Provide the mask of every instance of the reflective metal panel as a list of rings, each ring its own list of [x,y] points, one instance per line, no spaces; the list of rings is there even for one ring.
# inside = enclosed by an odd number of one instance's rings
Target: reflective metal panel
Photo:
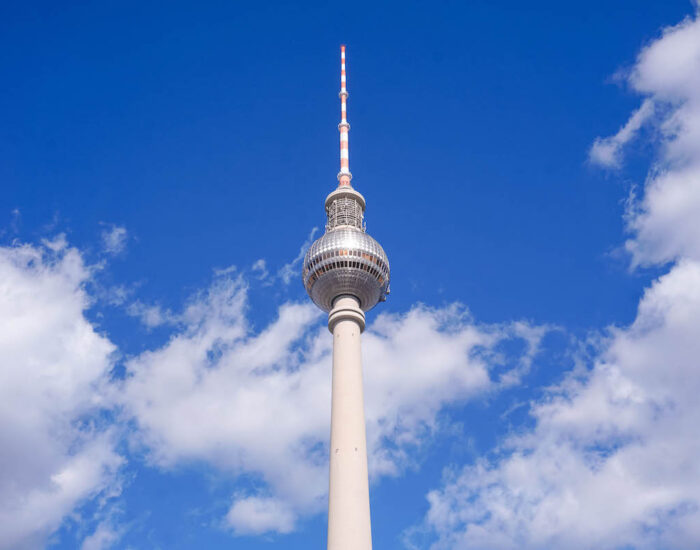
[[[357,297],[363,310],[368,311],[380,301],[384,301],[389,290],[390,269],[387,256],[378,242],[361,230],[346,226],[328,231],[312,244],[305,257],[302,272],[303,283],[309,295],[316,305],[327,312],[331,310],[333,301],[338,295],[348,294]]]

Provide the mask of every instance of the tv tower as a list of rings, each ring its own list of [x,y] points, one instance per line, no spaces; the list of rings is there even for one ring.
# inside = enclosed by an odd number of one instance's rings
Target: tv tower
[[[371,533],[360,336],[365,327],[365,312],[386,299],[389,289],[390,270],[387,256],[379,243],[366,233],[364,220],[365,198],[352,187],[349,166],[347,103],[345,60],[345,46],[341,46],[341,121],[338,126],[340,134],[340,169],[337,188],[326,197],[325,204],[327,219],[325,234],[313,243],[305,255],[302,276],[305,288],[314,303],[329,314],[328,327],[333,336],[332,395],[328,531],[328,550],[372,550]]]

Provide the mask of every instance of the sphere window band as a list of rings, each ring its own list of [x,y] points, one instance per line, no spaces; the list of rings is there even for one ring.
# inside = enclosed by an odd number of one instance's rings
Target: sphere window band
[[[389,272],[388,266],[380,259],[365,252],[361,252],[356,250],[338,250],[331,253],[323,253],[322,258],[316,258],[310,262],[309,269],[312,269],[321,263],[319,268],[315,270],[307,280],[307,288],[310,287],[319,275],[325,273],[327,269],[344,268],[351,268],[362,269],[374,275],[383,285],[384,279],[383,275]],[[352,256],[361,257],[365,262],[346,260],[338,262],[338,261],[327,262],[327,260],[339,256]],[[376,265],[377,267],[370,266],[366,262],[370,262]]]
[[[380,270],[385,272],[388,271],[388,266],[379,258],[370,254],[356,250],[341,249],[341,250],[332,251],[331,253],[323,253],[321,258],[313,258],[309,264],[309,268],[313,268],[323,261],[340,256],[352,256],[361,258],[378,266]],[[361,262],[352,262],[349,266],[346,261],[342,266],[360,268],[360,266],[365,264]]]

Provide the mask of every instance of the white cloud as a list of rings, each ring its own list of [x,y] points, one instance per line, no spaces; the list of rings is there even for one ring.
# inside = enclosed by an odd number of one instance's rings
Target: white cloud
[[[517,383],[538,349],[539,342],[547,329],[518,323],[510,325],[490,326],[476,324],[467,313],[458,306],[436,309],[417,306],[404,315],[380,315],[363,336],[363,357],[365,368],[366,417],[370,455],[370,467],[373,476],[398,474],[410,460],[410,450],[436,429],[438,413],[447,404],[460,402]],[[513,357],[504,357],[499,352],[502,342],[518,340],[522,345],[521,353]]]
[[[311,231],[305,242],[301,246],[298,254],[293,260],[279,269],[276,276],[285,284],[289,284],[294,278],[300,278],[300,271],[299,267],[304,258],[306,252],[314,240],[314,236],[318,232],[318,228],[314,227]]]
[[[629,227],[634,236],[626,244],[635,265],[646,265],[671,261],[684,257],[700,259],[700,21],[696,18],[689,18],[680,24],[665,30],[661,38],[642,50],[630,78],[632,86],[658,104],[666,106],[660,124],[662,140],[658,162],[649,175],[641,201],[633,201],[629,216]]]
[[[275,531],[283,534],[292,532],[295,526],[296,514],[294,510],[290,508],[289,504],[278,499],[267,497],[248,496],[236,498],[226,517],[227,524],[241,535],[255,535]]]
[[[180,321],[177,315],[173,314],[170,310],[164,309],[158,304],[147,305],[137,300],[129,305],[126,309],[127,314],[140,320],[147,328],[153,328],[164,325],[177,325]]]
[[[596,138],[589,152],[589,158],[591,162],[605,168],[619,168],[621,164],[622,147],[634,138],[643,125],[654,114],[654,105],[653,101],[646,99],[639,108],[632,114],[628,120],[615,135],[604,138]]]
[[[128,378],[122,392],[125,408],[138,424],[140,441],[150,449],[151,460],[163,467],[203,460],[230,474],[249,473],[261,479],[265,492],[235,496],[226,521],[237,533],[290,532],[299,516],[317,512],[324,507],[327,488],[327,442],[330,416],[331,340],[326,328],[318,324],[320,313],[310,304],[283,304],[277,319],[256,334],[246,318],[247,300],[244,280],[219,276],[209,291],[193,300],[184,315],[186,326],[161,348],[141,355],[128,362]],[[404,315],[381,315],[364,335],[366,409],[372,477],[397,474],[410,462],[408,450],[422,444],[425,436],[436,429],[436,417],[443,406],[491,391],[517,377],[535,351],[543,329],[527,329],[525,325],[479,326],[456,307],[439,310],[418,307]],[[513,360],[498,352],[504,342],[520,341],[524,351]]]
[[[633,266],[650,265],[673,261],[684,257],[700,259],[700,162],[696,165],[688,166],[677,169],[665,169],[647,184],[645,195],[641,201],[632,205],[629,218],[629,228],[635,235],[625,243],[626,250],[632,255]]]
[[[112,224],[109,228],[102,231],[101,236],[104,251],[112,255],[117,255],[121,253],[125,250],[128,236],[127,231],[125,227]]]
[[[265,259],[259,259],[254,262],[251,269],[256,276],[259,280],[264,280],[268,278],[269,272],[268,272]]]
[[[94,414],[105,405],[103,390],[112,365],[111,356],[115,349],[108,339],[98,334],[84,315],[90,301],[83,287],[91,275],[77,250],[67,247],[63,237],[38,246],[0,247],[0,533],[0,548],[16,549],[41,547],[46,538],[80,503],[112,486],[122,460],[113,450],[113,435],[109,429],[102,429]]]
[[[700,21],[690,18],[666,31],[641,52],[629,81],[660,109],[661,144],[658,160],[651,170],[640,201],[633,200],[627,221],[633,234],[627,244],[634,264],[656,264],[675,261],[669,272],[654,282],[641,299],[634,324],[626,328],[611,328],[590,371],[576,369],[544,399],[532,403],[533,430],[511,436],[498,451],[499,459],[485,459],[448,474],[443,486],[428,495],[430,507],[424,524],[437,538],[433,548],[638,548],[698,548],[700,541],[700,440],[697,436],[700,417],[700,338],[700,128]]]
[[[434,548],[678,548],[696,548],[700,539],[700,439],[694,436],[700,417],[700,341],[697,330],[700,325],[700,263],[688,261],[680,264],[646,291],[634,323],[627,329],[612,329],[606,349],[588,374],[579,379],[574,373],[542,401],[534,403],[531,410],[537,427],[531,432],[509,438],[502,450],[504,458],[494,461],[484,459],[450,476],[443,487],[429,494],[430,509],[425,522],[440,538]]]
[[[81,550],[107,550],[113,547],[122,537],[124,533],[124,528],[116,525],[113,517],[110,516],[99,523],[94,531],[84,539],[81,545]]]
[[[11,216],[10,227],[13,233],[19,233],[20,226],[22,217],[20,210],[18,208],[14,208],[11,212]]]

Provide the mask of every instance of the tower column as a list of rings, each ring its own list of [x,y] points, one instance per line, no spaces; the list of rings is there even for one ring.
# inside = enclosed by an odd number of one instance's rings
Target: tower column
[[[328,525],[328,550],[372,550],[366,442],[360,336],[365,326],[365,317],[358,300],[354,296],[342,295],[335,299],[329,315],[329,329],[333,335],[332,400],[331,425],[329,506]]]
[[[302,280],[307,293],[318,307],[329,313],[328,327],[333,336],[332,392],[328,529],[328,550],[371,550],[372,546],[361,349],[361,334],[365,327],[365,313],[386,299],[389,290],[390,274],[388,257],[379,243],[366,233],[364,221],[365,199],[352,187],[348,150],[347,93],[345,67],[345,46],[341,46],[341,78],[340,167],[338,188],[327,196],[325,203],[327,221],[325,234],[315,241],[306,253],[302,269]]]

